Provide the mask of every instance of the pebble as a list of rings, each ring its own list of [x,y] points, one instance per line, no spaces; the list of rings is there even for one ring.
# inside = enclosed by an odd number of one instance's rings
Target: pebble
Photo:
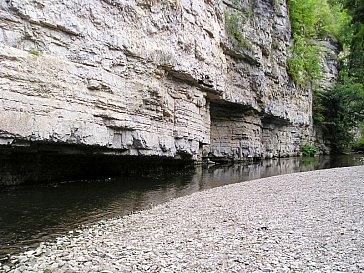
[[[38,248],[11,257],[12,264],[0,264],[0,272],[99,272],[103,273],[126,272],[364,272],[364,266],[364,226],[361,218],[364,207],[364,166],[277,176],[245,182],[196,193],[188,196],[176,199],[148,210],[120,218],[101,221],[92,226],[76,230],[50,243],[41,243]]]

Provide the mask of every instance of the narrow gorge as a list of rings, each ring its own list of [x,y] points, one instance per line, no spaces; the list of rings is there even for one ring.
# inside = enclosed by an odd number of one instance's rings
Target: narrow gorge
[[[40,156],[51,165],[60,164],[67,170],[67,156],[84,158],[93,156],[103,159],[100,168],[108,168],[119,160],[127,166],[140,161],[176,164],[172,162],[230,161],[257,158],[286,157],[300,155],[300,145],[314,142],[324,150],[322,139],[317,139],[312,116],[312,89],[297,86],[287,73],[287,61],[292,43],[290,22],[286,1],[276,0],[215,1],[205,0],[137,0],[131,1],[115,0],[65,1],[8,0],[0,2],[0,113],[0,161],[3,167],[0,184],[20,184],[34,179],[47,180],[47,172],[36,168],[29,173],[29,168]],[[28,168],[27,174],[15,177],[9,174],[15,163],[20,168]],[[326,81],[334,80],[338,72],[329,65],[325,77]],[[59,155],[59,162],[52,162],[51,155]],[[26,163],[17,164],[25,158]]]

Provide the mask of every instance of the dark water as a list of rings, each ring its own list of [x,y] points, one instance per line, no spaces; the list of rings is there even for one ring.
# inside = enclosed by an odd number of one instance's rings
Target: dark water
[[[52,185],[10,189],[0,192],[0,258],[9,253],[14,253],[25,250],[30,247],[36,247],[39,242],[52,239],[84,224],[89,224],[102,219],[125,215],[140,210],[146,209],[174,198],[187,195],[199,191],[228,184],[281,174],[319,169],[359,165],[364,165],[364,155],[352,155],[348,156],[311,158],[304,159],[296,158],[291,158],[275,160],[265,160],[261,162],[252,164],[217,165],[208,167],[197,166],[175,173],[156,176],[132,176],[100,181],[87,181],[71,183],[60,183]]]

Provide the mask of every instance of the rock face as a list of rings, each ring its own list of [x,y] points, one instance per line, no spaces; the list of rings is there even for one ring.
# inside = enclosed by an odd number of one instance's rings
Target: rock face
[[[0,2],[0,86],[0,144],[13,147],[41,143],[62,143],[103,147],[105,152],[116,152],[120,155],[157,156],[197,160],[208,157],[214,160],[259,157],[289,156],[299,154],[299,144],[310,141],[312,129],[312,92],[295,86],[287,75],[286,63],[290,41],[290,26],[286,2],[277,0],[224,1],[182,0],[151,1],[143,0],[126,1],[122,0],[49,0],[40,2],[29,0],[7,0]],[[230,28],[238,27],[239,37],[232,37]]]

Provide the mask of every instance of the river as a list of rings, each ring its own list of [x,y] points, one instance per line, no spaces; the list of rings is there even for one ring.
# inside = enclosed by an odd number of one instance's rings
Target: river
[[[42,241],[51,240],[83,225],[91,224],[99,220],[126,215],[136,211],[143,210],[172,199],[199,191],[234,183],[282,174],[345,166],[364,165],[364,155],[358,155],[330,156],[324,156],[317,158],[289,158],[265,160],[256,163],[246,164],[199,166],[190,167],[177,172],[150,176],[139,176],[135,175],[95,181],[93,180],[22,187],[15,187],[3,189],[0,193],[0,258],[7,254],[20,252],[36,246]]]

